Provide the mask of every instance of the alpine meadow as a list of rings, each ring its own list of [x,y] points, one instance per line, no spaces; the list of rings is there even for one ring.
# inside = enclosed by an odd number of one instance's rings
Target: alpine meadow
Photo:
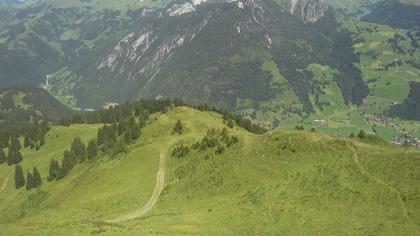
[[[0,0],[0,235],[340,235],[420,235],[420,0],[4,0]]]

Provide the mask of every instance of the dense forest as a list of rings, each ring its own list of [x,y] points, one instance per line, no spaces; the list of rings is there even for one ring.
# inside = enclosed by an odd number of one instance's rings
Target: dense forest
[[[410,93],[407,99],[406,98],[402,104],[400,104],[396,105],[391,108],[390,113],[391,116],[397,117],[408,120],[420,120],[420,82],[412,82],[411,85]]]

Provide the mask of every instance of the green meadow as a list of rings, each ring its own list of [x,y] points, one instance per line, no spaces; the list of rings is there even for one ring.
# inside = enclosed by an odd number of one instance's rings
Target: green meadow
[[[420,173],[420,152],[414,149],[393,147],[380,138],[368,135],[365,139],[340,139],[321,133],[286,131],[255,135],[237,127],[228,130],[229,134],[239,136],[239,143],[225,149],[224,154],[216,154],[214,148],[201,151],[191,149],[189,154],[179,160],[171,156],[172,148],[181,143],[189,146],[205,136],[208,129],[214,128],[218,133],[226,127],[220,114],[209,112],[201,112],[190,108],[180,107],[169,110],[167,114],[156,113],[151,116],[138,141],[128,147],[127,152],[116,156],[102,156],[75,167],[63,180],[47,183],[48,165],[51,158],[60,158],[74,136],[79,136],[84,142],[94,137],[100,125],[73,125],[69,127],[55,127],[46,135],[46,144],[38,151],[24,149],[22,165],[25,171],[35,166],[39,168],[44,182],[39,190],[14,190],[13,168],[4,164],[0,166],[0,188],[7,175],[11,174],[4,191],[0,193],[0,228],[4,235],[77,235],[97,234],[108,235],[260,235],[358,235],[362,234],[383,235],[415,235],[420,233]],[[132,214],[142,208],[149,200],[155,187],[160,155],[166,156],[164,188],[156,203],[149,212],[133,220],[111,223],[106,221]],[[171,134],[178,119],[184,124],[185,130],[182,135]],[[353,117],[352,122],[360,122],[357,117]]]

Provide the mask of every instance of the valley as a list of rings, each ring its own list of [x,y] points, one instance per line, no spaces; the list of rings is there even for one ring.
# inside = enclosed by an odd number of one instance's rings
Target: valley
[[[416,0],[80,0],[0,0],[0,235],[321,235],[420,235],[420,3]]]

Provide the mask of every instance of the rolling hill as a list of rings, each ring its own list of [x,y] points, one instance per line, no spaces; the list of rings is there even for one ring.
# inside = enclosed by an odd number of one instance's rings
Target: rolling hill
[[[74,111],[62,104],[46,91],[38,87],[26,86],[17,86],[6,88],[0,90],[0,122],[10,122],[14,123],[18,121],[29,121],[39,119],[52,121],[56,121],[65,116],[71,115]]]
[[[3,233],[17,235],[43,235],[53,233],[63,235],[86,234],[122,235],[133,234],[216,234],[220,235],[243,234],[404,234],[410,235],[420,233],[418,201],[420,177],[418,169],[420,158],[418,150],[407,148],[396,148],[373,136],[368,136],[362,139],[338,139],[324,134],[304,132],[278,132],[255,135],[237,126],[232,129],[227,127],[219,113],[203,112],[185,107],[172,107],[164,113],[153,113],[142,130],[140,139],[127,147],[127,152],[112,156],[101,156],[78,165],[63,180],[47,182],[48,164],[51,158],[57,159],[67,149],[72,136],[79,136],[85,142],[95,137],[99,124],[86,125],[76,124],[66,127],[54,126],[46,136],[46,144],[38,151],[23,149],[24,159],[21,164],[25,170],[37,165],[43,178],[43,184],[38,190],[14,190],[13,168],[5,165],[0,165],[0,182],[5,186],[0,193],[0,224]],[[217,148],[193,149],[181,157],[174,156],[174,150],[182,145],[189,146],[206,137],[218,137],[223,128],[227,128],[228,134],[238,136],[239,142],[219,152]],[[179,119],[183,123],[184,131],[180,136],[171,132]],[[155,185],[163,182],[163,192],[154,193]]]

